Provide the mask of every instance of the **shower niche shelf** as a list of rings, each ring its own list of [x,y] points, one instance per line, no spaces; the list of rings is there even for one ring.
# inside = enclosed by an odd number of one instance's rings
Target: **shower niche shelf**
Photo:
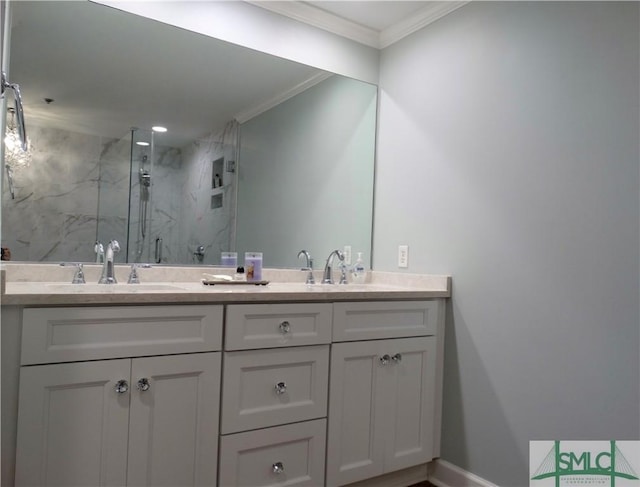
[[[211,204],[210,209],[215,209],[222,208],[223,206],[223,196],[222,192],[219,192],[219,193],[211,195]]]
[[[212,161],[212,170],[211,189],[218,189],[223,187],[224,160],[224,158],[220,158]]]

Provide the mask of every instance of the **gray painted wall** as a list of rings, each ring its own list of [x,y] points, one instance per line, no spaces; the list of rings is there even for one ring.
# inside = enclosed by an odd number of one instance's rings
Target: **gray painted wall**
[[[358,251],[364,252],[363,256],[368,263],[371,253],[372,206],[375,134],[376,86],[338,76],[333,76],[249,121],[240,127],[236,246],[240,262],[245,251],[264,252],[264,267],[299,267],[303,262],[296,257],[299,250],[308,249],[315,260],[314,268],[321,269],[330,251],[351,244],[354,262]]]
[[[474,2],[383,51],[381,58],[381,90],[374,223],[374,269],[395,272],[398,244],[410,245],[409,272],[452,274],[453,294],[446,336],[443,458],[501,486],[528,486],[528,441],[538,439],[638,439],[639,435],[639,155],[639,3]]]

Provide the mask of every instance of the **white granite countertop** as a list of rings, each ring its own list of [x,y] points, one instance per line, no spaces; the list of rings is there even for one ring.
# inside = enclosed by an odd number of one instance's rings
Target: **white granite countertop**
[[[43,306],[47,305],[142,304],[237,303],[298,301],[302,302],[444,298],[451,296],[451,279],[447,276],[434,276],[399,273],[370,272],[366,284],[328,285],[324,284],[306,285],[304,281],[306,273],[294,270],[264,269],[263,278],[271,282],[265,286],[252,284],[232,285],[217,284],[213,286],[201,284],[202,272],[215,274],[228,273],[227,269],[167,267],[138,270],[142,284],[126,284],[128,266],[117,266],[116,273],[120,284],[108,285],[96,284],[100,266],[85,266],[86,284],[69,284],[74,269],[60,267],[54,264],[12,264],[4,266],[6,281],[0,300],[1,305]],[[320,273],[316,271],[316,282],[320,281]]]

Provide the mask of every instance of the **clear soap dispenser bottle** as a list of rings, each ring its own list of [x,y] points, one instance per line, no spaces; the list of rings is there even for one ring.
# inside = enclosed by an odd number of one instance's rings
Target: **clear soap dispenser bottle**
[[[362,256],[362,252],[357,252],[357,258],[353,266],[352,271],[352,282],[356,284],[364,284],[366,280],[366,268]]]

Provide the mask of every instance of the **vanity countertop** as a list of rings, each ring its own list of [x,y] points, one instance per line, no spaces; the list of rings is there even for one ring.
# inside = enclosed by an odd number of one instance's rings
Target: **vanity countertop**
[[[171,282],[171,289],[155,289],[142,286],[138,288],[134,285],[124,285],[104,286],[106,290],[96,290],[93,285],[88,291],[82,290],[82,285],[78,285],[78,290],[57,288],[54,284],[40,283],[7,283],[6,291],[1,298],[2,305],[64,305],[87,304],[218,303],[274,302],[291,301],[343,301],[381,299],[419,299],[441,297],[449,297],[449,292],[446,287],[439,289],[420,289],[377,284],[347,285],[318,285],[308,286],[303,283],[284,283],[272,282],[265,286],[248,285],[227,286],[223,285],[207,286],[199,283],[181,282]]]
[[[27,280],[12,279],[17,274],[14,269],[8,268],[6,282],[0,300],[2,305],[38,306],[61,305],[88,305],[149,304],[238,303],[294,301],[309,302],[336,301],[446,298],[451,296],[451,278],[447,276],[437,276],[380,272],[371,272],[367,284],[327,285],[317,284],[309,286],[299,280],[305,275],[297,271],[284,271],[272,270],[264,276],[271,282],[265,286],[252,284],[232,285],[217,284],[212,286],[202,284],[199,279],[188,276],[178,270],[164,269],[166,275],[155,275],[153,280],[147,280],[138,286],[134,284],[98,285],[87,279],[90,284],[71,285],[61,280],[41,280],[46,274]]]

